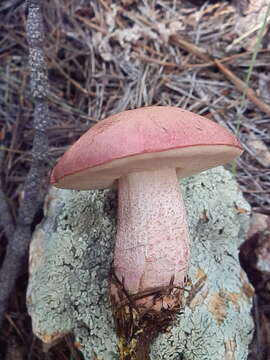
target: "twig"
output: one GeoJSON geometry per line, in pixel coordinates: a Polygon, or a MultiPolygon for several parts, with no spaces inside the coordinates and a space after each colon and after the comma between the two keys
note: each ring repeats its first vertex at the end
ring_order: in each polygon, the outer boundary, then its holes
{"type": "Polygon", "coordinates": [[[47,101],[48,89],[47,68],[42,47],[44,36],[44,31],[41,10],[41,0],[28,0],[28,10],[27,35],[29,46],[29,62],[31,73],[31,93],[35,101],[34,120],[34,128],[35,132],[32,151],[32,164],[24,185],[24,198],[19,209],[15,230],[13,236],[9,240],[4,261],[0,273],[0,325],[4,318],[4,313],[7,309],[8,301],[28,250],[31,237],[31,225],[37,210],[40,205],[40,195],[48,167],[48,141],[47,134],[50,121],[49,111],[47,101]]]}
{"type": "MultiPolygon", "coordinates": [[[[248,55],[252,55],[253,52],[251,51],[245,51],[239,54],[235,54],[230,56],[224,57],[218,60],[222,63],[227,62],[233,62],[237,59],[248,56],[248,55]]],[[[212,66],[216,66],[215,62],[213,59],[212,61],[204,63],[196,64],[186,64],[182,67],[185,69],[204,68],[210,67],[212,66]]],[[[258,50],[258,53],[266,53],[270,52],[270,49],[262,49],[258,50]]]]}
{"type": "Polygon", "coordinates": [[[218,60],[215,60],[215,62],[220,71],[222,71],[225,76],[238,88],[238,90],[246,94],[246,95],[249,99],[251,101],[259,108],[269,116],[270,116],[270,106],[268,105],[258,98],[255,91],[246,85],[246,83],[240,79],[232,72],[226,67],[218,60]]]}
{"type": "MultiPolygon", "coordinates": [[[[7,239],[10,240],[12,237],[15,229],[13,221],[6,196],[5,195],[2,188],[2,184],[1,177],[0,178],[0,224],[2,228],[3,228],[7,239]]],[[[4,152],[0,150],[0,169],[2,169],[3,168],[4,152]]]]}
{"type": "Polygon", "coordinates": [[[213,59],[205,53],[198,47],[179,37],[173,36],[172,38],[172,42],[177,45],[189,52],[195,55],[204,61],[209,63],[213,61],[221,72],[237,87],[240,92],[245,92],[250,101],[254,103],[259,109],[265,113],[270,116],[270,107],[264,102],[258,98],[254,90],[248,87],[245,82],[240,79],[231,71],[223,64],[217,59],[213,59]]]}
{"type": "Polygon", "coordinates": [[[165,61],[163,60],[152,58],[148,56],[140,54],[138,54],[137,53],[136,58],[138,58],[143,62],[149,63],[152,64],[157,64],[161,66],[172,68],[180,68],[180,65],[176,63],[170,62],[165,61]]]}
{"type": "Polygon", "coordinates": [[[202,49],[197,46],[178,36],[172,36],[171,39],[172,43],[179,46],[183,49],[193,54],[201,59],[206,62],[211,62],[212,60],[210,56],[205,53],[202,49]]]}
{"type": "Polygon", "coordinates": [[[107,30],[89,20],[88,19],[76,14],[76,17],[82,22],[89,27],[95,30],[100,32],[104,35],[107,35],[107,30]]]}

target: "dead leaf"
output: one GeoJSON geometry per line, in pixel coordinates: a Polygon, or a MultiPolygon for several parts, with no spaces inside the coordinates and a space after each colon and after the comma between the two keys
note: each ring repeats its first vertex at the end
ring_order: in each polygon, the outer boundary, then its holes
{"type": "Polygon", "coordinates": [[[255,158],[261,165],[267,168],[270,167],[270,152],[268,148],[263,141],[258,138],[254,133],[251,133],[248,139],[247,143],[253,152],[254,152],[255,158]]]}
{"type": "Polygon", "coordinates": [[[224,296],[223,296],[219,293],[215,293],[211,295],[211,296],[208,303],[208,310],[213,316],[213,317],[219,325],[223,323],[226,316],[226,300],[224,296]]]}
{"type": "Polygon", "coordinates": [[[250,221],[250,225],[249,230],[247,236],[247,238],[251,237],[253,235],[258,232],[262,232],[268,229],[269,228],[270,230],[270,216],[265,214],[257,213],[254,212],[251,217],[250,221]]]}
{"type": "Polygon", "coordinates": [[[238,207],[238,206],[235,202],[234,204],[235,208],[239,214],[244,214],[248,212],[248,210],[244,208],[238,207]]]}
{"type": "Polygon", "coordinates": [[[198,268],[196,272],[196,279],[198,280],[202,279],[206,279],[206,275],[203,269],[202,268],[198,268]]]}

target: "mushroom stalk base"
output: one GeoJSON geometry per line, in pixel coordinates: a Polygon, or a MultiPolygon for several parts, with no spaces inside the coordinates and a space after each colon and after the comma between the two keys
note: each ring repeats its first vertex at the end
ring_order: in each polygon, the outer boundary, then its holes
{"type": "Polygon", "coordinates": [[[161,169],[163,170],[146,171],[129,174],[119,179],[118,190],[118,220],[111,292],[115,319],[119,338],[119,350],[121,360],[149,359],[149,347],[153,339],[159,332],[164,331],[172,321],[176,312],[181,306],[181,297],[185,281],[189,258],[189,240],[185,209],[176,175],[176,169],[161,169]]]}

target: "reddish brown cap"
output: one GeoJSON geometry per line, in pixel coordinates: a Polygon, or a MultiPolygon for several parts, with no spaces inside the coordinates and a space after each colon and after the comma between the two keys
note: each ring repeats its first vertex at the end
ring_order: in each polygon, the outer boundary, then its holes
{"type": "Polygon", "coordinates": [[[127,173],[162,168],[176,168],[179,177],[186,177],[209,168],[224,164],[240,155],[242,151],[242,145],[231,132],[210,120],[180,108],[172,107],[153,106],[126,111],[109,117],[89,129],[60,159],[51,174],[51,183],[60,188],[79,189],[87,189],[106,188],[111,186],[115,180],[127,173]]]}

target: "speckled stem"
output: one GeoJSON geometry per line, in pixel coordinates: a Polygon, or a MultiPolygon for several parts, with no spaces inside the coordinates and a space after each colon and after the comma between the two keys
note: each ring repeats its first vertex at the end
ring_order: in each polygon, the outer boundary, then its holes
{"type": "Polygon", "coordinates": [[[178,182],[175,169],[161,169],[163,170],[148,171],[131,173],[121,178],[118,185],[118,220],[116,242],[114,258],[114,274],[117,281],[113,281],[111,287],[114,315],[119,342],[118,346],[121,360],[148,360],[150,345],[157,334],[165,330],[172,321],[176,312],[181,306],[181,300],[189,259],[189,239],[185,209],[178,182]]]}
{"type": "Polygon", "coordinates": [[[185,209],[175,169],[162,169],[158,170],[131,173],[119,179],[118,190],[118,222],[114,261],[114,271],[118,279],[124,282],[125,289],[131,294],[136,294],[155,287],[167,286],[173,281],[173,285],[183,287],[190,254],[190,244],[185,209]]]}

